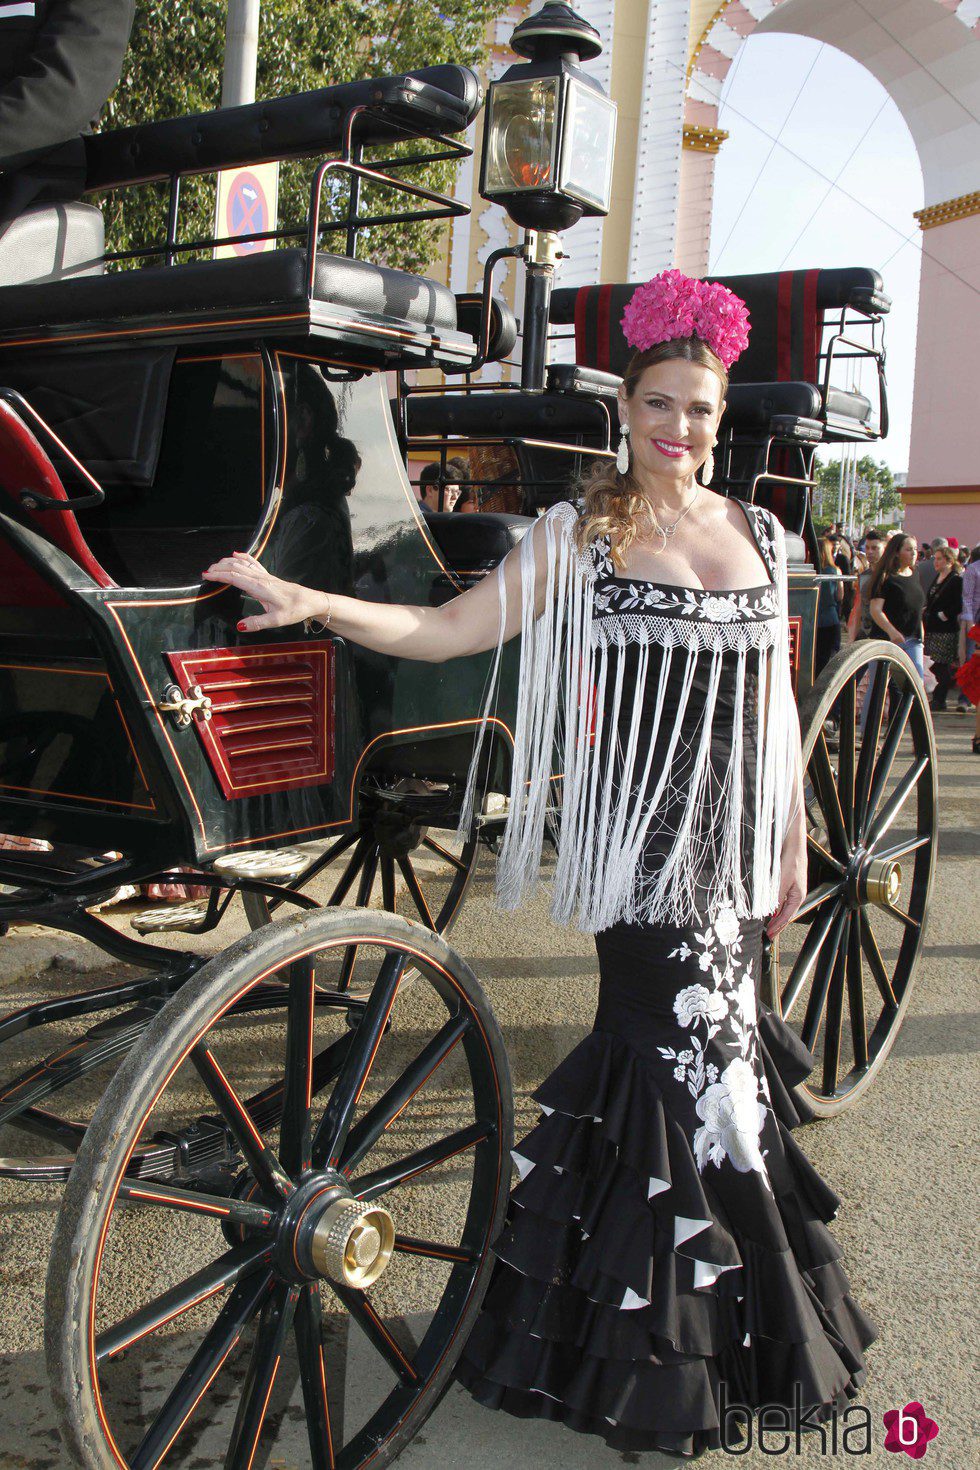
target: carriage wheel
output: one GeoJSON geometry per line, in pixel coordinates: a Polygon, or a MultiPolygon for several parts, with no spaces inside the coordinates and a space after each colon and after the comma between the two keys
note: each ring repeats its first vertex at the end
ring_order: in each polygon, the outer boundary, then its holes
{"type": "Polygon", "coordinates": [[[45,1335],[51,1381],[69,1451],[85,1470],[212,1464],[236,1470],[267,1463],[341,1470],[384,1465],[406,1444],[438,1401],[481,1302],[507,1200],[513,1109],[507,1061],[499,1030],[473,973],[441,938],[398,917],[368,911],[316,911],[267,926],[214,959],[165,1006],[117,1073],[97,1110],[68,1183],[52,1249],[45,1335]],[[142,1140],[196,1138],[213,1133],[212,1162],[144,1181],[130,1162],[142,1140]],[[348,989],[336,986],[346,949],[356,942],[359,960],[348,989]],[[260,1014],[245,999],[261,984],[266,1003],[260,1014]],[[400,984],[409,964],[417,975],[411,986],[400,984]]]}
{"type": "Polygon", "coordinates": [[[851,646],[832,660],[800,707],[808,830],[809,890],[797,920],[780,936],[779,977],[774,1000],[818,1061],[801,1090],[817,1115],[831,1116],[858,1101],[889,1054],[910,1001],[915,965],[923,943],[936,855],[937,827],[937,767],[933,726],[925,692],[909,658],[890,643],[870,639],[851,646]]]}
{"type": "MultiPolygon", "coordinates": [[[[438,826],[444,801],[420,795],[368,789],[362,793],[359,827],[342,836],[304,849],[307,859],[286,886],[306,893],[326,907],[348,906],[379,908],[395,913],[399,907],[437,933],[447,933],[460,909],[478,860],[478,839],[475,830],[462,839],[438,826]]],[[[257,930],[284,912],[280,900],[246,892],[242,900],[250,926],[257,930]]]]}

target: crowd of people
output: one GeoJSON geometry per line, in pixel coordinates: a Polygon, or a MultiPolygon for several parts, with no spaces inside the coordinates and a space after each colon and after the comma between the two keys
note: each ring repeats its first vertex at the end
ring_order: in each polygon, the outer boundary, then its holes
{"type": "Polygon", "coordinates": [[[819,533],[822,580],[818,600],[815,674],[819,673],[843,642],[867,638],[888,639],[905,650],[924,679],[928,670],[935,681],[930,700],[934,713],[949,712],[951,692],[956,688],[954,711],[966,715],[977,705],[973,752],[980,755],[980,586],[980,545],[962,548],[955,537],[938,537],[920,547],[915,537],[900,530],[886,533],[870,526],[860,540],[851,540],[837,524],[831,524],[819,533]]]}

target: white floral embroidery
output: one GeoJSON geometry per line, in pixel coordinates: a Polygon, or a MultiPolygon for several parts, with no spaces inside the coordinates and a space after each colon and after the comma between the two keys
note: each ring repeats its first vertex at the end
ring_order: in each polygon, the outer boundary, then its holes
{"type": "Polygon", "coordinates": [[[693,985],[686,988],[677,994],[672,1007],[681,1025],[686,1027],[696,1023],[699,1019],[718,1020],[727,1015],[728,1007],[726,1000],[718,991],[709,991],[704,985],[693,985]]]}
{"type": "Polygon", "coordinates": [[[737,598],[733,595],[722,595],[712,594],[703,598],[701,605],[701,609],[705,617],[712,621],[719,622],[728,622],[739,618],[742,614],[741,602],[747,600],[743,598],[737,598]]]}
{"type": "Polygon", "coordinates": [[[734,908],[727,908],[719,911],[713,922],[712,928],[720,944],[730,947],[734,941],[740,937],[740,923],[734,908]]]}
{"type": "Polygon", "coordinates": [[[760,1137],[767,1110],[759,1101],[758,1079],[752,1065],[737,1057],[723,1071],[718,1081],[708,1086],[696,1104],[696,1112],[704,1123],[696,1130],[693,1145],[698,1168],[703,1171],[709,1161],[718,1168],[727,1157],[736,1170],[743,1173],[755,1170],[765,1177],[766,1171],[760,1147],[760,1137]]]}

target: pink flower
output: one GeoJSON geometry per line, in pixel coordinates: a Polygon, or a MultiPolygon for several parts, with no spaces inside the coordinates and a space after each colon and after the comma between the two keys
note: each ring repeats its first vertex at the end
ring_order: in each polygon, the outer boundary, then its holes
{"type": "Polygon", "coordinates": [[[644,351],[661,342],[694,335],[700,336],[728,369],[747,345],[749,337],[749,316],[744,302],[722,284],[705,282],[672,268],[659,274],[637,288],[628,302],[620,321],[627,343],[637,350],[644,351]]]}

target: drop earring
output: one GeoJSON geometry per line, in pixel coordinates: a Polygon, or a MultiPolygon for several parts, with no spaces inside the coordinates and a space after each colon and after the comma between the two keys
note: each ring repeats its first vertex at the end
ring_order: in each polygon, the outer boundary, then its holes
{"type": "Polygon", "coordinates": [[[710,448],[708,454],[703,464],[702,469],[702,477],[701,482],[703,486],[707,487],[710,483],[713,477],[714,471],[714,462],[713,453],[710,448]]]}
{"type": "Polygon", "coordinates": [[[617,472],[623,477],[627,474],[629,469],[629,447],[628,443],[629,427],[627,423],[622,423],[620,429],[620,441],[617,451],[615,460],[617,472]]]}

